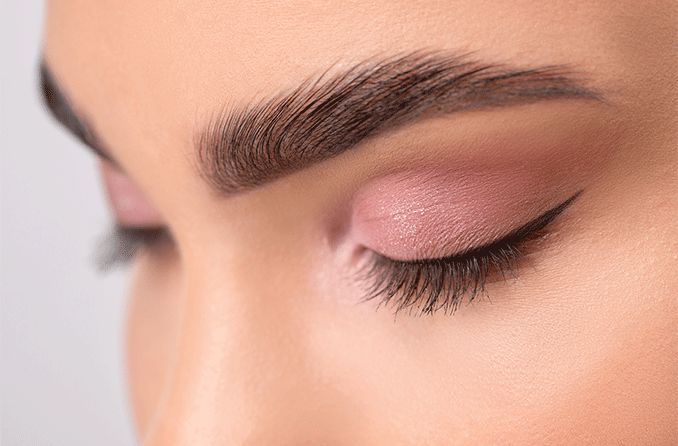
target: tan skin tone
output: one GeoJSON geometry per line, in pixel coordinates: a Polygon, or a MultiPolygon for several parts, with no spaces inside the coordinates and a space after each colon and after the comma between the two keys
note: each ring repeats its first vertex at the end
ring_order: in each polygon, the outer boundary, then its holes
{"type": "MultiPolygon", "coordinates": [[[[93,126],[109,151],[172,233],[173,242],[148,248],[135,261],[128,322],[128,376],[138,436],[147,445],[202,444],[386,444],[668,444],[678,443],[676,304],[677,295],[676,178],[677,102],[676,3],[671,1],[530,2],[526,1],[393,2],[206,2],[53,0],[47,7],[44,56],[60,85],[93,126]],[[419,121],[373,139],[350,152],[238,195],[218,197],[195,171],[193,133],[203,117],[228,104],[243,103],[287,89],[337,62],[356,63],[376,55],[423,48],[472,51],[484,60],[541,65],[568,63],[579,68],[608,102],[562,100],[469,112],[419,121]],[[515,279],[488,284],[491,299],[479,299],[451,315],[412,316],[360,301],[361,289],[327,235],[348,198],[394,167],[416,160],[450,164],[461,173],[500,166],[525,184],[529,203],[555,204],[580,189],[586,192],[551,225],[549,238],[534,248],[515,279]]],[[[508,197],[494,205],[511,209],[508,197]]]]}

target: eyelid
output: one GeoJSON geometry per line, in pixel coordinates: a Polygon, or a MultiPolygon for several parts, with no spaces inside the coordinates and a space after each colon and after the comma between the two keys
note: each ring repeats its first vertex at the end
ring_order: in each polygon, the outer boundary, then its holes
{"type": "Polygon", "coordinates": [[[132,179],[126,174],[109,162],[102,160],[100,164],[100,168],[105,190],[109,204],[115,217],[116,223],[124,227],[158,227],[163,225],[163,221],[160,214],[132,179]]]}
{"type": "Polygon", "coordinates": [[[531,169],[521,165],[481,166],[477,168],[458,166],[424,164],[393,173],[376,179],[360,189],[353,198],[350,225],[352,237],[356,242],[390,258],[401,260],[443,257],[451,253],[464,251],[501,238],[512,228],[516,228],[544,210],[553,203],[551,195],[559,195],[566,184],[551,184],[548,174],[540,168],[531,169]]]}

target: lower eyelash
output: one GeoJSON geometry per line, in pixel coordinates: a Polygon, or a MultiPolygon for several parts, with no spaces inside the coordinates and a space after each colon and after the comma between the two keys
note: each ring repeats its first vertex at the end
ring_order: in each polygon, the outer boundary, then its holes
{"type": "Polygon", "coordinates": [[[486,294],[486,285],[491,277],[499,277],[505,280],[508,275],[515,276],[516,260],[523,254],[518,246],[512,242],[498,247],[457,257],[406,261],[394,260],[372,252],[372,257],[360,274],[369,284],[365,300],[379,299],[379,306],[393,306],[395,313],[405,310],[414,310],[422,315],[442,311],[446,314],[454,313],[466,296],[468,303],[476,298],[486,294]]]}
{"type": "Polygon", "coordinates": [[[96,248],[94,256],[94,261],[96,266],[99,271],[105,272],[120,266],[127,266],[141,250],[149,247],[163,240],[169,240],[169,235],[165,227],[127,227],[115,224],[111,230],[101,239],[96,248]]]}

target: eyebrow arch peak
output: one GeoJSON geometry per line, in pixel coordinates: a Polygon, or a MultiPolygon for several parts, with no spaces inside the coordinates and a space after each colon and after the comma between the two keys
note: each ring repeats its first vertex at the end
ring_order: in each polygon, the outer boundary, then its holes
{"type": "Polygon", "coordinates": [[[228,195],[253,188],[343,153],[369,138],[425,116],[447,114],[475,109],[501,107],[564,98],[603,101],[602,94],[586,85],[585,80],[567,65],[549,65],[532,68],[513,68],[503,64],[483,63],[468,56],[428,51],[416,51],[388,58],[369,59],[330,76],[330,69],[319,76],[309,78],[290,91],[239,107],[222,109],[210,118],[204,128],[196,132],[197,168],[201,175],[219,193],[228,195]]]}

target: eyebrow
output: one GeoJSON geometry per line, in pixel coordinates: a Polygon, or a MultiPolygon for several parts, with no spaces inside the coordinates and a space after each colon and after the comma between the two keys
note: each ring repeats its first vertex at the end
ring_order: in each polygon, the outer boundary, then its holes
{"type": "Polygon", "coordinates": [[[604,101],[602,93],[587,86],[587,79],[566,64],[523,68],[477,61],[466,55],[418,51],[394,57],[367,60],[330,76],[331,68],[319,76],[309,78],[290,91],[240,107],[224,108],[213,115],[195,136],[197,155],[197,168],[202,177],[219,192],[227,195],[251,189],[338,155],[377,135],[420,119],[470,110],[501,107],[565,98],[604,101]]]}
{"type": "Polygon", "coordinates": [[[117,164],[104,148],[100,138],[98,138],[92,127],[82,115],[78,113],[70,100],[59,86],[54,76],[44,60],[41,60],[39,68],[39,81],[41,94],[43,102],[53,117],[67,129],[80,141],[97,155],[103,159],[108,161],[117,166],[117,164]]]}
{"type": "MultiPolygon", "coordinates": [[[[410,53],[388,57],[368,59],[332,74],[334,66],[319,75],[307,78],[297,87],[270,97],[237,107],[225,107],[213,114],[204,126],[195,132],[196,166],[198,172],[218,193],[229,195],[254,188],[338,155],[371,138],[420,119],[471,110],[503,107],[559,99],[579,99],[604,101],[603,95],[597,90],[588,86],[588,81],[582,74],[566,64],[521,68],[499,63],[482,62],[464,54],[460,55],[435,51],[415,51],[410,53]]],[[[46,62],[41,60],[39,74],[43,102],[54,117],[97,155],[115,165],[119,166],[85,117],[80,113],[60,87],[46,62]]]]}

